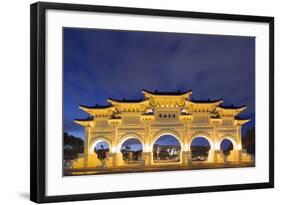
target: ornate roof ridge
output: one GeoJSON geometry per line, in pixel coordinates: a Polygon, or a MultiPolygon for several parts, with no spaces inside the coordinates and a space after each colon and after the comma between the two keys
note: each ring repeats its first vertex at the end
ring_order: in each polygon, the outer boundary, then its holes
{"type": "Polygon", "coordinates": [[[121,99],[108,98],[107,101],[109,102],[114,101],[112,102],[127,103],[138,103],[143,102],[148,100],[142,99],[144,98],[136,99],[128,99],[124,98],[120,100],[121,99]]]}
{"type": "Polygon", "coordinates": [[[86,122],[94,120],[93,119],[93,117],[87,117],[89,118],[78,119],[74,119],[74,121],[85,121],[86,122]]]}
{"type": "Polygon", "coordinates": [[[181,90],[173,91],[159,91],[157,90],[151,91],[144,89],[143,88],[142,93],[148,93],[154,95],[160,95],[158,96],[165,95],[169,95],[173,96],[182,95],[190,93],[192,93],[192,90],[180,91],[181,90]]]}
{"type": "Polygon", "coordinates": [[[231,109],[229,110],[234,109],[234,110],[237,109],[242,109],[248,107],[246,105],[240,106],[234,106],[233,104],[231,105],[221,105],[217,108],[227,109],[231,109]]]}
{"type": "Polygon", "coordinates": [[[208,100],[196,100],[192,98],[193,99],[189,100],[190,102],[197,103],[203,103],[203,104],[207,103],[205,104],[210,103],[219,103],[219,102],[223,103],[223,99],[222,98],[214,100],[206,99],[208,100]]]}
{"type": "Polygon", "coordinates": [[[237,120],[250,120],[252,118],[243,117],[237,116],[236,115],[234,119],[237,120]]]}
{"type": "Polygon", "coordinates": [[[113,107],[113,106],[109,104],[107,105],[103,105],[95,104],[94,106],[90,106],[82,105],[78,106],[81,108],[92,109],[102,109],[109,108],[113,107]]]}

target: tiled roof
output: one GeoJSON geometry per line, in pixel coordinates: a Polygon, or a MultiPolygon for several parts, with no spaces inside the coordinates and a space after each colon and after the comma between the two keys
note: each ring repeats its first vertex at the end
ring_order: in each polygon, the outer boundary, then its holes
{"type": "Polygon", "coordinates": [[[87,121],[85,122],[90,121],[94,119],[91,117],[89,117],[85,119],[75,119],[75,121],[87,121]]]}
{"type": "Polygon", "coordinates": [[[97,105],[91,106],[80,105],[80,107],[92,109],[100,109],[109,108],[113,106],[111,105],[101,105],[95,104],[97,105]]]}
{"type": "Polygon", "coordinates": [[[223,105],[221,105],[218,107],[225,109],[239,109],[247,107],[245,105],[243,106],[237,106],[231,105],[227,106],[223,105]]]}
{"type": "Polygon", "coordinates": [[[115,102],[119,102],[123,103],[121,102],[126,103],[137,103],[142,102],[145,100],[143,99],[124,99],[126,98],[121,99],[117,99],[109,98],[108,100],[115,101],[115,102]]]}
{"type": "Polygon", "coordinates": [[[241,117],[237,116],[235,116],[235,120],[249,120],[250,118],[241,117]]]}
{"type": "Polygon", "coordinates": [[[209,100],[199,100],[191,99],[191,102],[198,103],[216,103],[222,101],[222,99],[213,100],[207,99],[209,100]]]}
{"type": "Polygon", "coordinates": [[[185,91],[180,91],[180,90],[169,92],[164,92],[156,90],[152,91],[150,91],[143,89],[143,91],[154,95],[174,95],[172,96],[177,95],[181,95],[186,94],[190,92],[191,92],[191,90],[185,91]]]}

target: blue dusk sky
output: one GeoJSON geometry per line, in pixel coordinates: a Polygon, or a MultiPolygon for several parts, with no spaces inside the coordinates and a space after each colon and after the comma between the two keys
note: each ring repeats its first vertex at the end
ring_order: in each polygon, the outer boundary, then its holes
{"type": "Polygon", "coordinates": [[[105,105],[108,98],[121,99],[142,99],[141,89],[164,91],[193,90],[192,98],[196,100],[223,99],[226,106],[232,105],[237,106],[247,105],[247,110],[240,113],[241,117],[251,118],[251,122],[246,124],[243,129],[243,133],[255,124],[255,37],[191,34],[168,33],[158,32],[128,31],[95,29],[64,28],[63,33],[64,60],[63,71],[63,87],[64,91],[63,102],[64,113],[63,120],[64,131],[77,137],[84,138],[84,129],[72,121],[77,118],[87,118],[87,114],[78,108],[79,104],[91,106],[96,104],[105,105]]]}

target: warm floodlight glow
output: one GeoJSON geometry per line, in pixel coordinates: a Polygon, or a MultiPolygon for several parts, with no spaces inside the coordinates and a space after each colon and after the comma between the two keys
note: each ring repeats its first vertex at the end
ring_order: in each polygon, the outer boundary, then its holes
{"type": "Polygon", "coordinates": [[[142,101],[114,100],[110,100],[113,106],[98,109],[92,108],[87,108],[87,112],[92,114],[94,118],[83,120],[74,120],[80,125],[84,126],[87,132],[85,138],[90,143],[85,146],[84,156],[80,156],[73,162],[72,169],[84,168],[91,169],[99,169],[97,172],[103,167],[109,168],[112,172],[130,168],[139,169],[167,169],[167,164],[172,169],[179,167],[188,169],[206,167],[213,167],[238,166],[243,163],[252,164],[252,156],[242,149],[241,138],[241,126],[249,121],[235,117],[242,110],[239,108],[223,108],[218,101],[194,102],[188,100],[184,94],[175,93],[170,95],[145,91],[146,99],[142,101]],[[106,141],[110,148],[109,155],[100,163],[101,158],[94,154],[94,148],[100,141],[106,141]],[[226,154],[221,147],[221,142],[225,139],[230,140],[233,145],[233,149],[226,154]],[[169,140],[165,141],[166,144],[158,144],[158,140],[165,136],[170,136],[178,142],[178,145],[173,144],[169,144],[169,140]],[[128,144],[128,139],[135,139],[141,144],[141,148],[133,150],[133,145],[128,144]],[[199,138],[203,138],[209,145],[207,150],[200,143],[193,146],[193,142],[199,138]],[[126,141],[127,144],[121,147],[126,141]]]}

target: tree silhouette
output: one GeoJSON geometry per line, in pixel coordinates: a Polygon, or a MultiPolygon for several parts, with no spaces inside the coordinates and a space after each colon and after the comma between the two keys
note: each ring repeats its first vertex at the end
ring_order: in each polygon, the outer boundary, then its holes
{"type": "Polygon", "coordinates": [[[242,138],[242,143],[243,149],[246,149],[248,153],[253,154],[251,155],[255,155],[255,128],[253,127],[247,130],[244,138],[242,138]]]}
{"type": "Polygon", "coordinates": [[[66,132],[64,132],[64,145],[63,149],[64,153],[64,159],[67,160],[71,160],[77,158],[78,154],[84,152],[84,141],[80,138],[76,137],[72,135],[70,135],[66,132]]]}
{"type": "Polygon", "coordinates": [[[95,148],[95,153],[97,154],[97,158],[102,161],[107,158],[107,154],[109,151],[109,150],[107,147],[106,150],[102,144],[100,147],[101,148],[95,148]]]}

